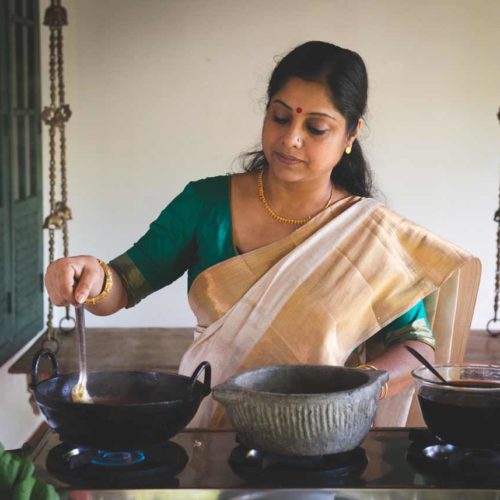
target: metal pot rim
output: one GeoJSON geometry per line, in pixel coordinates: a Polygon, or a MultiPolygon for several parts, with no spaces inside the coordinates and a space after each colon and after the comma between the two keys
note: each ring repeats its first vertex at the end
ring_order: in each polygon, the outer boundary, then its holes
{"type": "MultiPolygon", "coordinates": [[[[440,388],[444,390],[475,393],[476,392],[484,392],[495,393],[500,392],[500,388],[496,387],[477,387],[457,386],[445,385],[424,366],[421,366],[412,370],[411,374],[415,381],[431,387],[440,388]]],[[[446,364],[441,364],[433,365],[437,370],[450,368],[455,369],[463,369],[492,370],[500,374],[500,365],[475,363],[450,363],[446,364]]]]}
{"type": "MultiPolygon", "coordinates": [[[[187,397],[182,399],[176,399],[157,401],[134,403],[117,404],[95,403],[80,403],[67,400],[61,397],[60,394],[54,395],[45,394],[40,392],[40,387],[58,380],[74,377],[78,379],[78,372],[72,372],[58,375],[44,380],[38,383],[34,389],[35,399],[39,403],[49,407],[66,408],[92,407],[99,408],[117,409],[130,408],[158,407],[173,406],[187,403],[191,404],[199,399],[203,394],[203,383],[198,381],[194,382],[195,392],[200,391],[197,397],[191,399],[187,397]]],[[[150,374],[154,375],[159,374],[163,378],[185,379],[186,385],[186,393],[191,379],[187,376],[168,372],[132,370],[106,371],[96,371],[88,372],[89,376],[97,374],[118,374],[139,375],[150,374]]]]}

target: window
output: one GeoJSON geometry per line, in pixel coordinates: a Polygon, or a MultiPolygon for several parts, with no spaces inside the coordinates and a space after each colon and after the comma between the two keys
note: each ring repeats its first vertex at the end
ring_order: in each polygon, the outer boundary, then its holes
{"type": "Polygon", "coordinates": [[[39,38],[39,9],[38,0],[0,0],[0,206],[0,364],[2,364],[43,328],[43,266],[41,144],[39,38]]]}

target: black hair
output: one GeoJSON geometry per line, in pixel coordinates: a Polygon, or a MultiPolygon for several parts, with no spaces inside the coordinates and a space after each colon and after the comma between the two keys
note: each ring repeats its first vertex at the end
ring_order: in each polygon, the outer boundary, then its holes
{"type": "MultiPolygon", "coordinates": [[[[368,89],[368,79],[365,65],[361,57],[355,52],[329,43],[318,41],[310,41],[298,46],[281,59],[272,73],[267,90],[267,109],[273,96],[293,77],[324,84],[329,91],[333,104],[346,120],[348,134],[353,133],[366,109],[368,89]]],[[[332,171],[331,179],[334,186],[344,189],[354,195],[372,197],[372,175],[357,138],[353,143],[350,155],[344,153],[339,162],[332,171]]],[[[244,154],[243,167],[245,171],[254,171],[266,167],[268,164],[262,149],[244,154]]]]}

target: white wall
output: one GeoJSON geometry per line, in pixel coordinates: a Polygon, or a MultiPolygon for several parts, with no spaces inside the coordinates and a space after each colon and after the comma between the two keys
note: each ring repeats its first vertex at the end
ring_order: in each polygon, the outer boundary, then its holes
{"type": "MultiPolygon", "coordinates": [[[[64,30],[65,43],[67,98],[73,112],[68,128],[69,201],[75,217],[70,226],[71,254],[90,253],[107,260],[127,249],[142,233],[168,201],[189,181],[230,171],[238,154],[252,147],[259,140],[266,83],[276,57],[304,41],[314,39],[329,41],[359,51],[367,64],[370,80],[369,110],[363,139],[365,150],[388,204],[409,218],[451,240],[482,258],[483,276],[473,327],[482,329],[492,313],[496,226],[492,219],[497,206],[499,177],[499,124],[495,116],[500,102],[499,32],[500,4],[497,0],[376,0],[208,0],[64,0],[71,24],[64,30]]],[[[88,326],[191,326],[195,320],[186,303],[186,279],[181,280],[152,296],[135,308],[108,318],[87,318],[88,326]]],[[[2,370],[0,374],[0,405],[25,395],[2,370]]],[[[44,95],[47,104],[48,28],[42,28],[42,55],[44,95]]],[[[0,413],[0,440],[8,441],[6,429],[28,434],[26,423],[7,422],[0,413]]],[[[45,136],[44,165],[47,180],[47,140],[45,136]]],[[[42,14],[50,1],[41,0],[42,14]]]]}
{"type": "Polygon", "coordinates": [[[13,375],[8,373],[8,370],[18,356],[28,349],[32,341],[17,354],[0,367],[0,442],[8,449],[12,449],[19,448],[31,435],[42,421],[42,417],[34,414],[31,405],[29,401],[30,397],[27,386],[27,377],[24,375],[13,375]]]}
{"type": "MultiPolygon", "coordinates": [[[[227,172],[236,156],[259,141],[266,82],[275,57],[307,39],[323,39],[357,50],[367,62],[370,80],[370,95],[364,143],[377,180],[389,204],[404,215],[471,251],[483,260],[484,273],[473,327],[482,329],[492,313],[496,226],[492,219],[498,199],[498,135],[500,128],[495,115],[500,102],[499,29],[500,4],[495,1],[319,1],[259,1],[73,0],[67,33],[71,33],[68,98],[74,113],[68,130],[70,200],[75,219],[71,224],[71,253],[91,253],[108,260],[128,248],[169,200],[190,180],[227,172]]],[[[152,326],[190,326],[194,320],[186,301],[185,277],[132,309],[108,318],[88,318],[89,325],[152,326]]]]}
{"type": "MultiPolygon", "coordinates": [[[[8,373],[9,368],[29,347],[33,341],[0,367],[0,442],[7,448],[13,449],[22,446],[23,442],[33,433],[42,421],[42,417],[35,415],[29,402],[30,395],[27,388],[27,377],[23,375],[13,375],[8,373]]],[[[66,61],[65,66],[65,78],[67,86],[68,100],[73,93],[75,72],[74,65],[73,47],[76,45],[74,25],[64,30],[64,48],[66,61]]],[[[48,28],[42,25],[40,31],[42,82],[42,108],[50,103],[48,83],[48,49],[49,37],[48,28]]],[[[48,214],[48,137],[46,127],[43,127],[43,141],[44,197],[45,203],[44,214],[48,214]]],[[[42,23],[45,11],[51,0],[40,0],[40,15],[42,23]]],[[[74,9],[72,0],[64,0],[63,4],[68,10],[71,23],[74,9]]],[[[47,241],[44,248],[47,249],[47,241]]],[[[58,321],[53,324],[58,325],[58,321]]]]}

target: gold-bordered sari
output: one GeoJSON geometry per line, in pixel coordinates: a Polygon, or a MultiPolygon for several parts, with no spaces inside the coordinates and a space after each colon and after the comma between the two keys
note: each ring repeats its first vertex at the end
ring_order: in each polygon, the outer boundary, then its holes
{"type": "MultiPolygon", "coordinates": [[[[400,216],[374,199],[350,196],[334,204],[288,236],[262,248],[237,256],[208,268],[195,279],[189,293],[189,303],[198,320],[194,341],[182,358],[179,373],[189,375],[200,362],[207,360],[212,364],[212,385],[220,383],[235,373],[256,367],[277,364],[357,364],[356,349],[365,344],[367,361],[379,347],[366,342],[382,328],[424,299],[431,326],[441,324],[445,331],[433,330],[437,340],[436,358],[441,361],[463,356],[465,338],[471,320],[480,273],[480,261],[461,249],[400,216]]],[[[377,425],[405,425],[411,400],[411,390],[381,403],[377,416],[377,425]]],[[[223,408],[211,398],[205,398],[190,427],[223,427],[228,425],[223,408]]]]}

